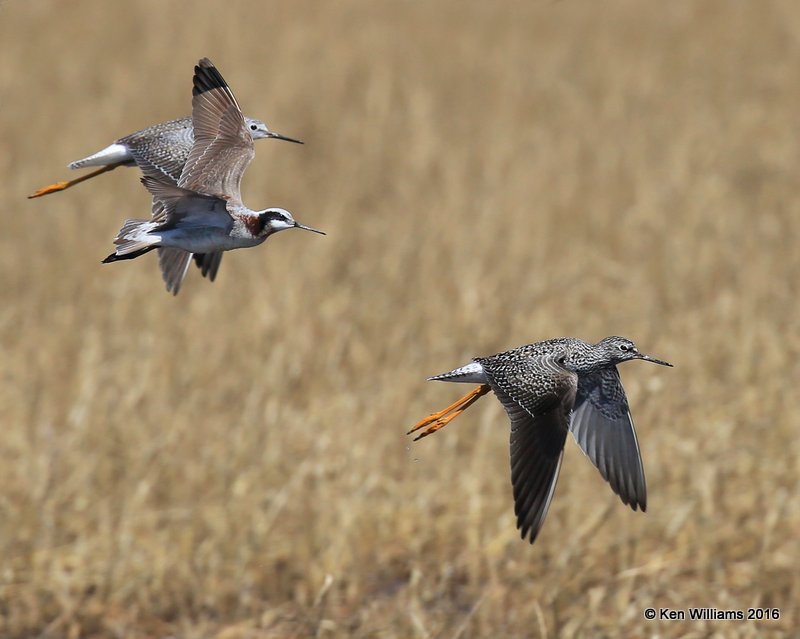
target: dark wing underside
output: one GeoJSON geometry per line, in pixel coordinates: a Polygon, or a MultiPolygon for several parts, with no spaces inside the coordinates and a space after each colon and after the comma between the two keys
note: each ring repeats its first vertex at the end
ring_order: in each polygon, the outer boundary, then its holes
{"type": "Polygon", "coordinates": [[[622,501],[633,509],[646,510],[646,484],[640,452],[628,404],[617,369],[609,368],[598,372],[580,376],[570,428],[576,441],[622,501]]]}
{"type": "Polygon", "coordinates": [[[511,476],[517,525],[522,537],[534,542],[543,524],[553,496],[560,468],[568,426],[568,416],[574,400],[576,379],[574,375],[554,365],[529,362],[530,370],[525,371],[525,364],[517,364],[512,375],[500,370],[493,372],[485,360],[481,360],[493,391],[503,405],[511,421],[510,448],[511,476]],[[538,382],[544,379],[547,392],[537,392],[538,382]]]}
{"type": "Polygon", "coordinates": [[[511,475],[517,525],[523,539],[529,537],[530,544],[534,542],[543,524],[553,496],[561,464],[566,436],[566,424],[562,407],[557,405],[549,412],[532,417],[526,410],[514,402],[501,398],[511,421],[510,447],[511,475]]]}
{"type": "Polygon", "coordinates": [[[200,270],[203,277],[208,277],[209,281],[214,281],[220,265],[223,254],[222,250],[213,253],[197,254],[194,255],[194,261],[200,270]]]}
{"type": "Polygon", "coordinates": [[[227,210],[227,203],[224,199],[179,187],[163,176],[158,178],[146,174],[141,180],[153,197],[151,220],[160,224],[159,229],[168,229],[178,227],[199,229],[214,228],[229,232],[233,225],[233,219],[227,210]]]}

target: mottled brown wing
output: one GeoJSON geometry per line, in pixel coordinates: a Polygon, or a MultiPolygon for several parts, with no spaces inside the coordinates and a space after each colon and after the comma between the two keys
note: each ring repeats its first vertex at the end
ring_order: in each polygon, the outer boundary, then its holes
{"type": "Polygon", "coordinates": [[[192,121],[191,117],[185,117],[157,124],[119,139],[117,143],[125,146],[142,172],[157,178],[168,177],[171,181],[178,183],[182,170],[191,150],[193,143],[192,121]]]}
{"type": "Polygon", "coordinates": [[[580,376],[574,410],[571,421],[570,428],[576,441],[617,495],[634,510],[646,510],[646,482],[640,452],[628,404],[617,369],[611,368],[580,376]]]}
{"type": "Polygon", "coordinates": [[[248,130],[242,113],[233,95],[222,76],[208,59],[204,58],[195,66],[192,116],[195,140],[179,180],[179,186],[201,193],[217,196],[241,204],[240,185],[243,173],[254,156],[253,140],[248,130]]]}

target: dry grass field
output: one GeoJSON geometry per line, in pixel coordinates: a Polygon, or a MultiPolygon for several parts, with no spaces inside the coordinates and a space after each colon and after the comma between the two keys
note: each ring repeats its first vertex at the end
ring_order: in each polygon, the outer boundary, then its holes
{"type": "Polygon", "coordinates": [[[487,2],[448,0],[425,2],[211,2],[6,0],[0,4],[0,126],[3,211],[0,224],[0,638],[153,637],[197,638],[746,637],[793,636],[800,624],[800,121],[800,5],[795,2],[487,2]],[[219,66],[246,112],[307,145],[262,141],[243,183],[244,200],[255,208],[282,205],[329,236],[287,232],[256,249],[230,253],[213,286],[192,271],[177,299],[165,292],[154,257],[101,266],[123,218],[147,215],[150,201],[132,169],[121,169],[46,199],[24,199],[36,187],[69,176],[64,165],[148,124],[189,113],[192,66],[205,54],[219,66]],[[633,362],[620,367],[637,425],[650,490],[646,515],[624,507],[570,438],[555,498],[539,540],[531,547],[515,531],[509,476],[507,419],[498,402],[487,397],[440,434],[412,445],[406,428],[467,390],[424,380],[479,355],[562,334],[593,340],[624,334],[675,369],[633,362]],[[648,607],[781,608],[778,621],[646,621],[642,612],[648,607]]]}

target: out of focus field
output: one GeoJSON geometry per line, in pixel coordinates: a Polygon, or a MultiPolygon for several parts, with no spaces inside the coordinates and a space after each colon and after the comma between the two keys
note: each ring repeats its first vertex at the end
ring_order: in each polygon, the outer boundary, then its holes
{"type": "Polygon", "coordinates": [[[242,639],[301,637],[791,637],[800,623],[800,9],[796,2],[351,2],[7,2],[0,3],[0,193],[0,637],[160,637],[242,639]],[[193,271],[177,299],[165,292],[154,258],[101,266],[123,218],[147,215],[150,200],[131,169],[121,169],[46,199],[24,199],[36,187],[70,176],[64,165],[136,129],[189,112],[192,66],[206,54],[218,65],[245,111],[307,145],[260,141],[242,189],[252,208],[284,205],[328,237],[289,231],[259,248],[228,254],[213,286],[193,271]],[[646,515],[624,508],[570,439],[551,512],[535,546],[520,541],[514,527],[508,464],[508,425],[500,404],[488,397],[438,435],[412,445],[406,428],[467,390],[424,380],[483,354],[550,337],[572,335],[592,340],[622,334],[675,369],[632,363],[621,368],[638,430],[650,492],[646,515]],[[778,621],[645,621],[642,611],[648,607],[781,608],[778,621]]]}

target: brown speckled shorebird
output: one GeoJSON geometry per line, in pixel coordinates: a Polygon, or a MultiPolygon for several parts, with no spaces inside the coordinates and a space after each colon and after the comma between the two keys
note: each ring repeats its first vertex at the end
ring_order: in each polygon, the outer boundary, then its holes
{"type": "Polygon", "coordinates": [[[491,390],[501,402],[511,421],[510,451],[512,483],[518,530],[533,543],[540,530],[552,499],[560,468],[567,431],[571,431],[576,441],[617,495],[634,510],[646,510],[646,484],[639,448],[628,404],[616,366],[623,361],[639,359],[665,366],[672,364],[641,354],[633,342],[623,337],[608,337],[594,345],[575,338],[560,338],[534,343],[487,357],[475,358],[470,364],[428,379],[449,382],[481,384],[456,402],[417,423],[408,434],[427,427],[416,439],[424,437],[440,429],[491,390]]]}
{"type": "MultiPolygon", "coordinates": [[[[75,185],[121,166],[138,166],[143,170],[154,169],[177,183],[194,141],[194,137],[191,117],[183,117],[154,125],[119,139],[103,149],[85,158],[69,163],[68,168],[73,169],[100,167],[96,170],[71,180],[58,182],[41,188],[27,197],[35,198],[67,189],[75,185]]],[[[287,137],[270,130],[264,122],[245,116],[246,126],[253,140],[273,138],[301,144],[300,140],[287,137]]]]}
{"type": "Polygon", "coordinates": [[[169,291],[177,294],[193,254],[216,258],[216,267],[223,251],[256,246],[264,242],[271,234],[290,228],[299,228],[325,235],[322,231],[298,223],[289,211],[281,208],[270,208],[258,211],[249,209],[242,202],[240,187],[242,176],[254,156],[253,140],[235,97],[222,76],[209,59],[203,57],[195,68],[193,80],[192,116],[195,139],[177,184],[166,178],[160,171],[144,168],[143,183],[153,197],[152,215],[150,220],[129,219],[123,225],[115,240],[116,249],[103,263],[133,259],[157,249],[163,276],[169,291]]]}

